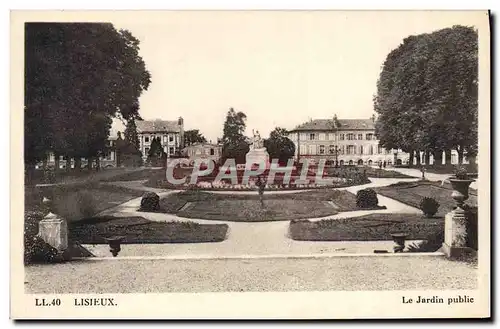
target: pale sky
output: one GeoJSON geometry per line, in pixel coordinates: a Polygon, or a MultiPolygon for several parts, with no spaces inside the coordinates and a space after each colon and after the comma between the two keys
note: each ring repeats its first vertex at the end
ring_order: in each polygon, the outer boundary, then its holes
{"type": "Polygon", "coordinates": [[[372,101],[381,67],[388,53],[399,45],[405,37],[453,26],[457,24],[475,26],[479,19],[484,19],[484,12],[447,11],[441,12],[313,11],[189,11],[179,12],[158,11],[112,16],[116,28],[126,28],[140,40],[140,52],[152,77],[150,88],[140,98],[140,114],[145,119],[175,120],[182,115],[186,129],[199,129],[210,141],[222,136],[223,121],[230,106],[248,115],[246,134],[250,136],[252,129],[257,129],[264,138],[277,126],[289,129],[312,118],[331,118],[335,113],[340,118],[368,118],[373,114],[372,101]]]}

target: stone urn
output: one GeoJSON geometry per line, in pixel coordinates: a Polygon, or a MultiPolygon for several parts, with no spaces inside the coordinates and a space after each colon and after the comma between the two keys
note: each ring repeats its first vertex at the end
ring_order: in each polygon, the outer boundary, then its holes
{"type": "Polygon", "coordinates": [[[449,180],[451,184],[453,189],[452,196],[456,203],[458,208],[463,209],[464,202],[469,198],[469,187],[471,183],[475,181],[476,180],[470,179],[466,179],[450,178],[449,180]]]}

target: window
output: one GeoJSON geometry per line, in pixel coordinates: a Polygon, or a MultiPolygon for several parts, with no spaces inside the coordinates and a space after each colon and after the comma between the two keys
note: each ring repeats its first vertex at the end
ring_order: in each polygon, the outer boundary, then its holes
{"type": "Polygon", "coordinates": [[[362,134],[358,134],[358,140],[362,140],[363,139],[363,135],[362,134]]]}
{"type": "Polygon", "coordinates": [[[374,149],[373,145],[370,145],[370,155],[373,155],[374,153],[374,149]]]}
{"type": "Polygon", "coordinates": [[[174,139],[173,135],[169,135],[169,142],[173,142],[174,140],[174,139]]]}
{"type": "Polygon", "coordinates": [[[300,133],[300,140],[306,140],[306,134],[304,133],[300,133]]]}
{"type": "Polygon", "coordinates": [[[210,155],[215,155],[215,151],[212,147],[210,150],[210,155]]]}
{"type": "Polygon", "coordinates": [[[145,136],[144,139],[145,143],[149,143],[149,136],[145,136]]]}
{"type": "Polygon", "coordinates": [[[150,148],[145,148],[145,155],[148,155],[149,153],[150,148]]]}
{"type": "Polygon", "coordinates": [[[340,134],[339,138],[340,136],[340,140],[344,140],[344,134],[340,134]]]}
{"type": "Polygon", "coordinates": [[[308,154],[310,155],[314,155],[316,154],[315,145],[309,145],[309,150],[308,154]]]}
{"type": "Polygon", "coordinates": [[[330,145],[329,148],[329,153],[331,154],[335,154],[335,145],[330,145]]]}
{"type": "Polygon", "coordinates": [[[373,134],[371,133],[367,134],[366,135],[366,140],[372,140],[373,138],[373,134]]]}
{"type": "Polygon", "coordinates": [[[315,134],[314,133],[310,133],[309,135],[309,139],[311,140],[315,140],[315,134]]]}
{"type": "Polygon", "coordinates": [[[348,135],[347,133],[347,140],[354,140],[355,139],[355,135],[353,133],[349,133],[348,135]]]}
{"type": "Polygon", "coordinates": [[[169,154],[172,155],[174,154],[174,147],[169,147],[169,154]]]}
{"type": "Polygon", "coordinates": [[[325,133],[320,133],[319,136],[319,140],[325,140],[326,136],[325,137],[325,133]]]}
{"type": "Polygon", "coordinates": [[[306,154],[307,150],[306,149],[306,145],[300,145],[300,154],[306,154]]]}
{"type": "Polygon", "coordinates": [[[364,149],[363,151],[363,146],[359,146],[359,154],[362,155],[363,155],[364,151],[363,153],[364,149]]]}
{"type": "Polygon", "coordinates": [[[325,152],[325,146],[324,145],[320,145],[319,148],[319,154],[324,154],[325,152]]]}
{"type": "Polygon", "coordinates": [[[163,142],[166,143],[167,141],[167,136],[164,135],[163,138],[163,142]]]}
{"type": "Polygon", "coordinates": [[[347,154],[352,155],[354,155],[356,150],[356,149],[355,145],[348,145],[347,150],[347,154]]]}
{"type": "Polygon", "coordinates": [[[329,140],[335,140],[335,134],[333,133],[329,133],[329,140]]]}
{"type": "Polygon", "coordinates": [[[383,151],[383,147],[382,149],[381,145],[378,145],[378,154],[383,154],[384,152],[383,151]]]}

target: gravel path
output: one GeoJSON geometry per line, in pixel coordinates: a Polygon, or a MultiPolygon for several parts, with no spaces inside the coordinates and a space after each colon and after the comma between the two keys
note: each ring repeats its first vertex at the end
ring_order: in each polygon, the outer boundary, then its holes
{"type": "MultiPolygon", "coordinates": [[[[388,241],[378,241],[342,243],[330,241],[294,241],[288,237],[289,221],[257,222],[233,222],[185,218],[179,217],[173,214],[138,212],[141,198],[137,198],[101,213],[98,215],[129,216],[140,216],[152,221],[162,222],[177,221],[188,221],[203,224],[225,223],[229,225],[227,240],[216,243],[188,244],[132,245],[125,245],[120,256],[179,256],[184,255],[190,257],[198,256],[205,257],[260,255],[276,254],[285,255],[297,255],[343,253],[373,253],[373,250],[392,250],[393,243],[388,236],[388,241]]],[[[392,199],[379,195],[379,204],[388,207],[383,210],[368,210],[345,212],[330,216],[308,219],[315,222],[326,218],[352,218],[375,213],[421,213],[419,210],[392,199]]],[[[362,188],[385,186],[400,181],[414,181],[418,179],[371,178],[372,182],[368,184],[338,189],[355,193],[362,188]]],[[[109,257],[109,251],[106,245],[93,246],[84,245],[98,257],[109,257]]],[[[119,182],[120,186],[135,187],[140,182],[119,182]]],[[[159,190],[157,194],[161,197],[180,191],[165,191],[159,190]]]]}
{"type": "MultiPolygon", "coordinates": [[[[391,168],[387,170],[391,170],[399,172],[406,175],[418,177],[420,178],[422,175],[420,170],[419,169],[411,168],[391,168]]],[[[425,178],[431,181],[442,181],[448,179],[451,175],[452,177],[452,173],[448,174],[441,174],[426,172],[425,174],[425,178]]],[[[477,180],[471,184],[470,187],[474,189],[477,189],[477,180]]]]}
{"type": "Polygon", "coordinates": [[[214,260],[131,260],[71,262],[66,264],[30,266],[25,267],[25,293],[126,293],[253,291],[291,291],[358,290],[404,290],[477,289],[477,270],[466,263],[449,261],[442,257],[363,257],[359,256],[316,259],[285,259],[214,260]]]}

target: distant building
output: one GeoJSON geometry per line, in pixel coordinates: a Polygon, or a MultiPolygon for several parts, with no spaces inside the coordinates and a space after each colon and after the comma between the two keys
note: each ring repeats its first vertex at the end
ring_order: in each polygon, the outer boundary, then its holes
{"type": "MultiPolygon", "coordinates": [[[[297,160],[306,158],[315,161],[322,159],[333,161],[338,161],[338,165],[377,165],[385,161],[387,165],[405,165],[409,163],[409,154],[400,150],[390,149],[386,149],[381,146],[375,134],[375,119],[337,119],[338,126],[334,126],[334,119],[315,119],[302,124],[291,130],[288,137],[295,143],[295,159],[297,160]]],[[[458,155],[456,150],[452,150],[451,155],[451,164],[458,164],[458,155]]],[[[423,151],[420,154],[421,164],[425,163],[423,151]]],[[[430,157],[430,164],[435,164],[432,154],[430,157]]],[[[445,156],[443,151],[443,160],[442,164],[445,164],[445,156]]],[[[468,163],[467,158],[464,157],[463,162],[468,163]]],[[[418,161],[414,157],[414,165],[418,161]]]]}
{"type": "MultiPolygon", "coordinates": [[[[109,136],[108,139],[108,150],[103,156],[99,157],[99,168],[113,168],[117,167],[116,144],[117,136],[109,136]]],[[[65,169],[69,166],[74,169],[75,163],[73,158],[69,163],[67,157],[63,156],[59,156],[59,169],[65,169]]],[[[49,153],[47,160],[47,164],[48,168],[55,168],[56,159],[53,153],[49,153]]],[[[86,167],[89,161],[85,158],[81,158],[81,166],[86,167]]],[[[42,168],[43,164],[39,163],[35,168],[42,168]]],[[[93,166],[95,167],[95,163],[93,166]]]]}
{"type": "Polygon", "coordinates": [[[315,161],[322,159],[333,161],[338,161],[338,165],[376,165],[385,161],[387,165],[391,165],[395,163],[408,163],[409,155],[399,150],[387,150],[380,146],[375,134],[375,123],[373,119],[339,119],[336,127],[332,119],[315,119],[300,125],[290,131],[289,138],[295,143],[295,159],[297,160],[306,158],[315,161]]]}
{"type": "Polygon", "coordinates": [[[136,120],[135,123],[136,123],[139,140],[140,150],[143,155],[143,159],[146,160],[149,152],[151,143],[154,138],[160,137],[161,144],[165,153],[169,156],[178,155],[183,148],[184,142],[184,122],[182,116],[177,121],[153,120],[136,120]]]}
{"type": "Polygon", "coordinates": [[[196,143],[183,148],[182,154],[188,157],[190,163],[194,163],[195,159],[209,159],[218,162],[222,154],[222,145],[218,144],[208,143],[196,143]]]}

